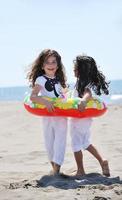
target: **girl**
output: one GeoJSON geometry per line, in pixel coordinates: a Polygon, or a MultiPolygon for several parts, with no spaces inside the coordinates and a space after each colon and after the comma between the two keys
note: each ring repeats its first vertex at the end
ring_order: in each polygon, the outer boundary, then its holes
{"type": "MultiPolygon", "coordinates": [[[[84,110],[87,102],[92,96],[91,88],[97,95],[101,95],[102,92],[106,94],[108,94],[109,93],[108,88],[109,84],[105,81],[105,77],[97,68],[97,66],[95,61],[92,57],[79,55],[74,62],[74,72],[75,76],[77,79],[76,83],[75,88],[72,95],[73,97],[77,97],[77,96],[81,98],[81,101],[78,107],[79,110],[82,111],[84,110]]],[[[72,146],[74,154],[75,159],[77,164],[77,172],[76,174],[77,176],[86,174],[83,165],[83,157],[82,150],[85,149],[89,151],[99,162],[102,169],[102,173],[106,176],[110,176],[108,161],[103,159],[95,147],[91,144],[90,139],[90,129],[92,121],[92,119],[90,118],[79,119],[77,118],[74,118],[70,119],[70,127],[72,146]]]]}
{"type": "MultiPolygon", "coordinates": [[[[64,72],[64,67],[61,60],[61,56],[55,50],[47,49],[43,50],[33,64],[31,69],[27,76],[32,85],[32,92],[30,97],[31,101],[38,103],[44,104],[47,108],[49,112],[53,112],[54,108],[53,103],[43,98],[43,96],[52,97],[63,97],[62,88],[66,88],[66,78],[64,72]]],[[[59,173],[61,165],[62,165],[64,158],[65,149],[66,143],[67,121],[67,118],[57,117],[43,117],[42,121],[45,143],[49,159],[53,169],[53,174],[55,174],[59,173]]]]}

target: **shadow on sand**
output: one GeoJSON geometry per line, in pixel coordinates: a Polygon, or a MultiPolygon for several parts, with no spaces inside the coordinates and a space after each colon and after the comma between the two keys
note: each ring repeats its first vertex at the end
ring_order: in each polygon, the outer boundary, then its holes
{"type": "Polygon", "coordinates": [[[95,184],[97,189],[98,186],[97,185],[101,185],[108,186],[115,184],[122,184],[122,180],[120,180],[119,176],[117,177],[111,178],[110,176],[109,178],[101,175],[102,174],[96,173],[91,173],[81,177],[70,176],[63,174],[52,176],[54,175],[47,175],[43,176],[40,180],[36,180],[37,184],[37,187],[46,187],[51,186],[62,189],[75,189],[80,187],[82,188],[86,186],[86,185],[90,185],[95,187],[95,184]]]}
{"type": "Polygon", "coordinates": [[[7,189],[12,189],[25,188],[27,189],[31,187],[34,188],[45,188],[49,186],[56,187],[54,188],[66,189],[64,190],[70,189],[83,188],[87,187],[90,189],[96,189],[105,190],[106,188],[111,189],[118,185],[122,184],[122,181],[119,176],[117,177],[106,177],[98,173],[90,173],[88,174],[80,177],[65,175],[66,174],[54,175],[46,175],[42,177],[38,180],[39,179],[31,180],[25,180],[18,182],[10,183],[3,186],[7,189]]]}

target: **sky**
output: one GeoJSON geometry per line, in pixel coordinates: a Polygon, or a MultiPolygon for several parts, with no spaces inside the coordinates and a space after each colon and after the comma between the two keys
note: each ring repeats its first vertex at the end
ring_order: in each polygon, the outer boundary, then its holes
{"type": "Polygon", "coordinates": [[[41,51],[47,48],[55,49],[61,55],[63,64],[65,65],[68,82],[73,82],[75,79],[73,73],[73,59],[78,55],[84,53],[93,57],[96,61],[99,68],[105,75],[108,80],[122,79],[122,0],[63,0],[59,1],[55,0],[4,0],[0,0],[0,87],[29,85],[26,79],[27,70],[31,64],[37,57],[41,51]]]}

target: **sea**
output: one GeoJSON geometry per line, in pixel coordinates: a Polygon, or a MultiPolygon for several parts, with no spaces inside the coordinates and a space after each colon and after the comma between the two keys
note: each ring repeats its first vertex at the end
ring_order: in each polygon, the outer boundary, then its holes
{"type": "MultiPolygon", "coordinates": [[[[30,93],[31,91],[31,89],[27,86],[17,86],[15,87],[0,87],[0,101],[23,101],[26,95],[30,93]]],[[[103,100],[105,103],[110,105],[111,104],[122,104],[122,80],[113,80],[109,82],[111,83],[110,84],[109,88],[110,94],[108,95],[101,95],[99,98],[103,100]]],[[[69,84],[70,88],[73,88],[74,83],[71,83],[69,84]]]]}

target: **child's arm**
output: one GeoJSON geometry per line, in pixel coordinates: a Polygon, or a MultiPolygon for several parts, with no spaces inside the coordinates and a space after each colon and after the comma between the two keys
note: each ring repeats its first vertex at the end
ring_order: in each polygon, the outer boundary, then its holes
{"type": "Polygon", "coordinates": [[[37,84],[36,84],[33,89],[30,96],[30,100],[33,102],[42,104],[46,106],[49,112],[50,112],[54,111],[54,107],[52,102],[50,102],[42,97],[40,96],[38,96],[39,91],[40,93],[41,87],[41,86],[37,84]]]}
{"type": "Polygon", "coordinates": [[[83,98],[82,96],[79,106],[78,104],[78,108],[81,112],[82,111],[85,109],[87,102],[91,99],[92,95],[91,90],[88,88],[86,88],[84,92],[83,98]]]}

